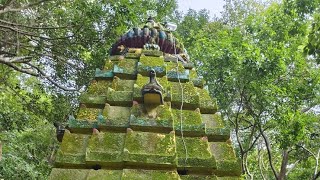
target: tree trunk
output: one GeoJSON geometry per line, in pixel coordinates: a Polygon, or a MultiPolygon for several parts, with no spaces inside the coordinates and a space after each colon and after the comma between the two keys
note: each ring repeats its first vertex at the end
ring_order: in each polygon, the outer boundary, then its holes
{"type": "Polygon", "coordinates": [[[283,150],[282,155],[282,159],[280,172],[278,176],[278,180],[284,180],[286,176],[286,169],[288,162],[289,156],[289,152],[286,148],[286,150],[283,150]]]}

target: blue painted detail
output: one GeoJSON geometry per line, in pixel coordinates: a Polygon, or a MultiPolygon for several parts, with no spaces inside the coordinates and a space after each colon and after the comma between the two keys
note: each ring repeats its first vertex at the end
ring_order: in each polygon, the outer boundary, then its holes
{"type": "Polygon", "coordinates": [[[107,71],[101,70],[97,68],[95,72],[95,77],[102,78],[113,78],[114,76],[113,72],[110,70],[107,71]]]}

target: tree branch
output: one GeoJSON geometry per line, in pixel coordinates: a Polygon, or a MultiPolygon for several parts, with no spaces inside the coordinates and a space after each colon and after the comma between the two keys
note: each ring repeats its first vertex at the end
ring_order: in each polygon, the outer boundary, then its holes
{"type": "Polygon", "coordinates": [[[15,8],[10,7],[10,5],[5,7],[3,10],[0,10],[0,14],[6,13],[9,12],[17,12],[31,7],[42,3],[48,1],[52,1],[50,0],[40,0],[40,1],[33,3],[31,3],[21,7],[15,8]]]}

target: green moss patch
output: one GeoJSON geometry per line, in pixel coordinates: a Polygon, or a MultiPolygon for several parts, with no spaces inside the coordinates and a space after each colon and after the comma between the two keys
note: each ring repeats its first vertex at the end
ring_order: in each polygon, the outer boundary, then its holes
{"type": "Polygon", "coordinates": [[[139,59],[141,55],[140,53],[130,53],[130,52],[126,54],[125,57],[125,58],[130,59],[139,59]]]}
{"type": "Polygon", "coordinates": [[[112,55],[114,56],[109,56],[108,59],[110,61],[118,61],[123,59],[123,55],[112,55]]]}
{"type": "Polygon", "coordinates": [[[181,132],[181,122],[182,120],[182,129],[184,134],[189,135],[204,135],[205,131],[205,126],[202,122],[202,118],[199,109],[193,110],[182,110],[182,112],[178,109],[172,109],[172,111],[174,122],[174,128],[177,134],[180,134],[181,132]],[[181,120],[181,115],[182,115],[182,119],[181,120]]]}
{"type": "Polygon", "coordinates": [[[117,76],[124,79],[135,79],[137,72],[136,67],[137,69],[137,60],[131,59],[123,59],[125,60],[120,60],[118,64],[116,65],[114,65],[113,73],[117,76]]]}
{"type": "Polygon", "coordinates": [[[107,91],[110,86],[111,88],[112,82],[111,80],[104,80],[94,81],[96,80],[92,81],[88,88],[88,89],[86,94],[91,95],[98,95],[105,96],[107,95],[107,91]]]}
{"type": "Polygon", "coordinates": [[[94,127],[97,122],[91,122],[84,120],[76,120],[73,116],[69,116],[68,122],[68,126],[72,131],[73,132],[79,132],[83,133],[90,132],[92,127],[94,127]]]}
{"type": "Polygon", "coordinates": [[[60,149],[58,150],[55,162],[55,165],[59,167],[73,167],[84,166],[85,164],[85,157],[86,149],[89,137],[89,135],[80,134],[76,134],[70,133],[67,129],[64,134],[63,140],[61,144],[60,149]]]}
{"type": "Polygon", "coordinates": [[[190,81],[192,81],[195,87],[203,88],[205,81],[201,78],[198,77],[196,70],[192,69],[191,71],[190,69],[190,81]]]}
{"type": "Polygon", "coordinates": [[[178,174],[176,171],[156,170],[149,170],[131,169],[124,169],[123,171],[122,180],[162,180],[178,180],[180,179],[178,174]]]}
{"type": "Polygon", "coordinates": [[[93,108],[86,108],[85,106],[81,106],[79,109],[77,116],[77,120],[81,120],[91,122],[96,122],[97,120],[98,115],[101,113],[101,109],[93,108]]]}
{"type": "Polygon", "coordinates": [[[171,112],[170,107],[168,104],[162,105],[157,106],[153,108],[147,107],[147,108],[142,104],[134,104],[131,109],[130,123],[130,127],[144,131],[149,130],[154,130],[158,132],[161,131],[172,131],[173,129],[173,117],[171,112]]]}
{"type": "Polygon", "coordinates": [[[86,151],[86,163],[94,165],[97,164],[104,166],[120,166],[122,163],[122,154],[124,145],[125,133],[100,132],[98,133],[94,133],[91,137],[88,142],[88,145],[86,151]]]}
{"type": "Polygon", "coordinates": [[[133,96],[133,92],[131,91],[116,91],[110,88],[108,90],[107,102],[111,105],[116,106],[128,106],[126,107],[132,106],[133,96]]]}
{"type": "Polygon", "coordinates": [[[189,81],[189,70],[184,68],[181,62],[178,62],[178,64],[174,62],[168,62],[166,63],[167,67],[167,76],[169,81],[179,82],[180,79],[180,82],[185,82],[189,81]]]}
{"type": "Polygon", "coordinates": [[[149,72],[152,68],[153,69],[156,71],[156,75],[157,77],[161,77],[166,75],[166,66],[165,66],[163,57],[159,57],[145,56],[141,56],[138,65],[138,73],[144,76],[149,76],[149,72]]]}
{"type": "Polygon", "coordinates": [[[215,158],[217,162],[217,169],[215,173],[219,176],[239,176],[241,173],[241,166],[239,161],[234,152],[233,148],[230,141],[229,140],[225,142],[210,142],[210,147],[211,151],[215,157],[215,158]]]}
{"type": "Polygon", "coordinates": [[[213,114],[216,113],[217,109],[217,104],[216,99],[212,99],[209,94],[208,90],[199,88],[196,88],[197,91],[199,95],[200,105],[200,109],[201,113],[209,114],[213,114]]]}
{"type": "Polygon", "coordinates": [[[48,179],[51,180],[76,180],[74,179],[81,180],[86,180],[87,174],[88,176],[89,170],[87,169],[65,169],[53,168],[50,175],[48,179]]]}
{"type": "Polygon", "coordinates": [[[155,165],[160,166],[158,165],[173,167],[176,165],[176,148],[174,131],[168,134],[160,133],[142,132],[134,131],[128,128],[125,141],[124,156],[124,161],[133,166],[135,165],[140,166],[150,166],[155,165]]]}
{"type": "Polygon", "coordinates": [[[90,170],[86,180],[120,180],[123,172],[122,170],[109,170],[101,169],[99,170],[90,170]]]}
{"type": "Polygon", "coordinates": [[[195,109],[199,107],[199,95],[191,82],[183,83],[179,84],[178,82],[170,82],[171,88],[172,101],[172,106],[180,109],[182,101],[183,101],[183,109],[195,109]],[[181,85],[183,89],[183,95],[182,97],[181,85]]]}
{"type": "Polygon", "coordinates": [[[111,104],[105,104],[105,108],[103,109],[102,113],[98,118],[99,126],[100,128],[113,129],[111,128],[121,129],[129,127],[130,107],[114,106],[109,105],[111,104]]]}
{"type": "Polygon", "coordinates": [[[115,76],[113,80],[111,88],[116,91],[133,91],[133,86],[135,82],[135,80],[127,80],[121,79],[115,76]]]}
{"type": "Polygon", "coordinates": [[[82,94],[80,97],[80,101],[82,104],[93,105],[102,105],[106,103],[107,101],[107,96],[89,95],[91,94],[82,94]]]}
{"type": "Polygon", "coordinates": [[[184,168],[184,167],[192,169],[206,169],[210,171],[216,168],[216,163],[214,157],[209,150],[208,138],[204,137],[176,137],[177,147],[178,164],[178,168],[180,167],[184,168]],[[185,149],[186,147],[187,151],[185,149]]]}

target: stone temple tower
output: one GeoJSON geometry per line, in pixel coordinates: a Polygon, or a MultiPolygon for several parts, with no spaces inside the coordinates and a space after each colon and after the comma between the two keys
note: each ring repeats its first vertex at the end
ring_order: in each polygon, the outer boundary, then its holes
{"type": "Polygon", "coordinates": [[[120,180],[146,180],[153,179],[157,180],[178,179],[186,180],[197,179],[228,179],[233,180],[240,179],[241,168],[230,141],[230,131],[226,129],[217,110],[216,100],[211,98],[208,92],[204,87],[204,81],[199,77],[182,44],[172,35],[172,23],[157,23],[150,17],[144,26],[131,29],[120,38],[111,48],[110,55],[101,69],[96,69],[95,76],[87,90],[80,98],[81,103],[76,117],[70,117],[68,121],[68,127],[64,132],[60,148],[57,153],[55,160],[55,165],[48,179],[55,180],[120,180]]]}

